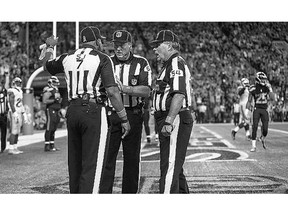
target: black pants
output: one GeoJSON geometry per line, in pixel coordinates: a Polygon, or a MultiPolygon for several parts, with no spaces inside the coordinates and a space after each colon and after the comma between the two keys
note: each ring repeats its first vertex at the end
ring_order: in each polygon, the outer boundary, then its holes
{"type": "Polygon", "coordinates": [[[57,129],[58,125],[60,121],[60,116],[59,118],[58,110],[50,109],[52,108],[47,108],[45,112],[47,121],[46,125],[46,129],[44,134],[45,142],[54,141],[55,137],[55,132],[57,129]]]}
{"type": "Polygon", "coordinates": [[[252,140],[256,140],[258,127],[259,121],[261,118],[262,126],[261,131],[263,136],[266,137],[268,133],[268,129],[269,117],[268,111],[266,109],[256,108],[255,109],[253,112],[253,118],[252,135],[252,140]]]}
{"type": "Polygon", "coordinates": [[[234,124],[235,126],[239,124],[240,113],[234,113],[234,124]]]}
{"type": "Polygon", "coordinates": [[[168,114],[168,112],[155,112],[155,118],[159,129],[160,147],[160,174],[161,172],[160,181],[160,193],[189,193],[189,189],[183,170],[183,165],[185,161],[186,154],[188,145],[192,130],[193,125],[193,121],[190,109],[180,112],[176,117],[173,125],[175,126],[170,136],[166,137],[162,135],[161,130],[168,114]]]}
{"type": "Polygon", "coordinates": [[[109,119],[111,123],[111,134],[110,138],[108,155],[100,188],[100,193],[112,193],[115,174],[116,162],[121,142],[122,142],[123,154],[123,164],[122,187],[122,193],[137,193],[138,191],[139,176],[140,156],[141,141],[143,118],[142,109],[126,109],[127,114],[131,127],[131,129],[128,135],[122,140],[122,129],[121,125],[120,120],[116,112],[113,111],[108,113],[109,119]]]}
{"type": "Polygon", "coordinates": [[[7,116],[6,114],[2,114],[0,115],[0,119],[1,135],[1,152],[3,152],[6,148],[6,144],[7,128],[7,116]]]}
{"type": "Polygon", "coordinates": [[[81,100],[77,100],[71,102],[68,108],[66,116],[67,118],[68,140],[68,159],[69,181],[70,193],[98,193],[105,157],[105,152],[107,149],[109,134],[109,129],[106,110],[102,105],[98,105],[95,103],[89,103],[89,105],[81,105],[81,100]]]}

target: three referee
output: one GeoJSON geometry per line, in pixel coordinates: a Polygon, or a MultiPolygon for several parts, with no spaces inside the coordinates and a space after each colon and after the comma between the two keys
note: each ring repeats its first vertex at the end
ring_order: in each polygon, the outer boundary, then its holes
{"type": "Polygon", "coordinates": [[[153,98],[152,105],[155,111],[154,115],[159,132],[160,144],[160,170],[161,174],[160,179],[160,193],[189,193],[187,182],[183,170],[183,166],[189,141],[191,135],[194,119],[189,108],[192,104],[191,92],[192,90],[190,83],[191,74],[185,61],[179,54],[179,50],[180,48],[178,36],[169,30],[161,30],[157,35],[155,40],[150,43],[156,55],[157,60],[162,62],[163,65],[156,81],[156,86],[153,92],[153,98]]]}
{"type": "Polygon", "coordinates": [[[54,36],[47,38],[46,43],[48,47],[43,62],[45,68],[50,74],[65,73],[67,85],[69,105],[66,116],[67,120],[68,138],[68,159],[69,181],[70,193],[98,193],[109,137],[109,128],[105,105],[105,99],[101,93],[101,88],[106,91],[109,98],[119,118],[121,129],[121,136],[124,138],[130,130],[130,126],[115,79],[113,62],[109,56],[102,52],[103,48],[103,39],[98,28],[91,26],[81,29],[80,36],[82,47],[68,54],[63,54],[53,60],[48,61],[52,55],[54,46],[59,42],[54,36]]]}

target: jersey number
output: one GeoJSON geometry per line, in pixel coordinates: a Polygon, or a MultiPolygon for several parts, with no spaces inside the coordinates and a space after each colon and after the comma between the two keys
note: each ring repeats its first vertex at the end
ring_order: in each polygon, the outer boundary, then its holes
{"type": "Polygon", "coordinates": [[[267,102],[267,100],[266,95],[268,94],[264,93],[260,93],[257,98],[256,100],[256,104],[266,104],[267,102]]]}

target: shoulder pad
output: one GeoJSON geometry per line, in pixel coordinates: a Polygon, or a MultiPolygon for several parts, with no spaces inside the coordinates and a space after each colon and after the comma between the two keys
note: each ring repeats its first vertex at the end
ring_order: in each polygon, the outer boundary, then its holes
{"type": "Polygon", "coordinates": [[[255,85],[251,85],[249,88],[249,92],[251,92],[255,90],[256,88],[256,86],[255,85]]]}
{"type": "Polygon", "coordinates": [[[51,87],[48,86],[44,87],[43,92],[49,92],[55,90],[51,87]]]}

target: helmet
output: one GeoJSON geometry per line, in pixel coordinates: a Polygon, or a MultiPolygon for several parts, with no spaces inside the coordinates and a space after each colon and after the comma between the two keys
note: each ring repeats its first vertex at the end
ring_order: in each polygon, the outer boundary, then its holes
{"type": "Polygon", "coordinates": [[[17,77],[15,77],[12,81],[12,85],[11,83],[12,87],[21,87],[22,83],[22,82],[21,78],[17,77]]]}
{"type": "Polygon", "coordinates": [[[257,72],[256,75],[256,79],[255,77],[256,83],[257,83],[261,85],[265,85],[265,84],[268,80],[268,79],[265,73],[263,72],[257,72]]]}
{"type": "Polygon", "coordinates": [[[60,83],[59,79],[55,76],[51,76],[48,81],[48,85],[51,87],[55,87],[59,85],[60,85],[60,83]]]}
{"type": "Polygon", "coordinates": [[[246,78],[242,78],[241,81],[241,85],[244,87],[248,87],[249,85],[249,80],[246,78]]]}

